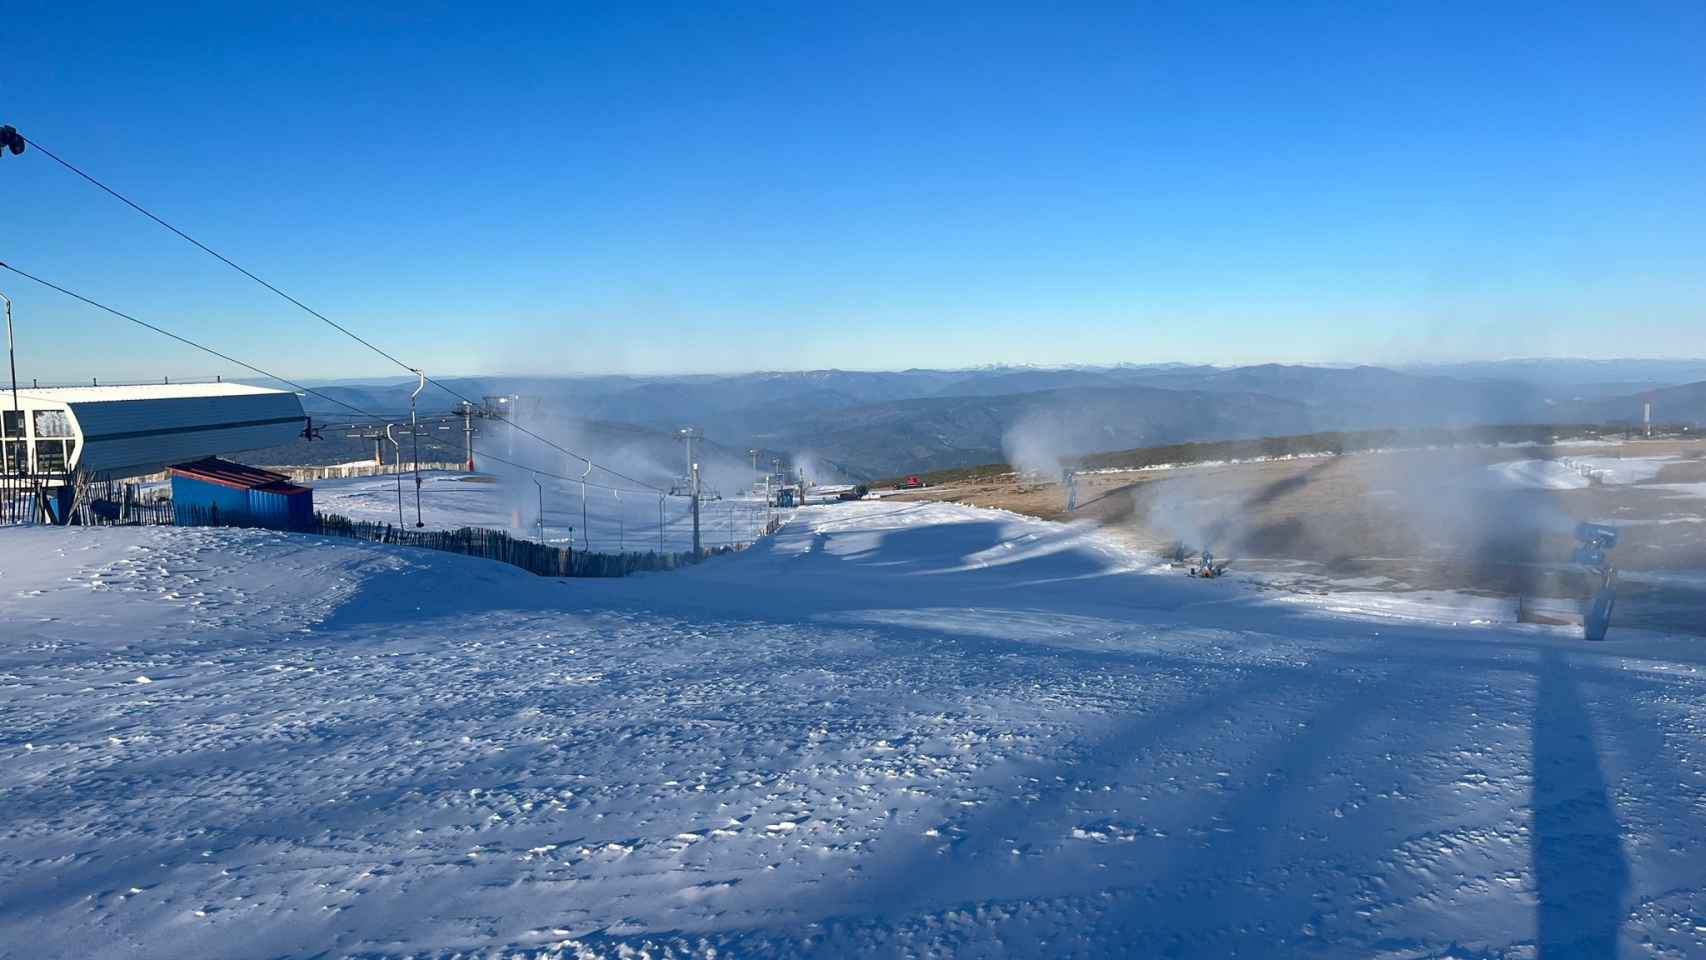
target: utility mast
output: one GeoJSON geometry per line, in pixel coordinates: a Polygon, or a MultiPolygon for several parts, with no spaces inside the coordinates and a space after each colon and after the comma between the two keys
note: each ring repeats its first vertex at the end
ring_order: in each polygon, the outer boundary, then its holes
{"type": "MultiPolygon", "coordinates": [[[[27,455],[27,448],[22,439],[25,434],[17,384],[11,298],[0,293],[0,300],[4,300],[4,309],[11,374],[11,389],[13,409],[14,431],[19,442],[12,444],[0,444],[4,451],[10,451],[19,458],[19,464],[15,466],[8,462],[4,463],[7,474],[27,472],[22,467],[23,460],[27,455]]],[[[0,128],[0,137],[4,137],[8,131],[15,135],[11,127],[0,128]]],[[[21,152],[22,146],[13,147],[13,153],[21,152]]]]}
{"type": "Polygon", "coordinates": [[[418,369],[413,369],[421,381],[410,397],[411,409],[411,417],[410,428],[413,441],[414,480],[416,496],[417,516],[416,528],[424,527],[421,504],[421,491],[422,481],[420,475],[418,440],[419,432],[416,410],[416,399],[425,386],[426,379],[423,372],[418,369]]]}
{"type": "Polygon", "coordinates": [[[691,468],[691,501],[693,536],[693,552],[696,559],[702,556],[702,552],[700,528],[700,467],[696,461],[691,468]]]}
{"type": "MultiPolygon", "coordinates": [[[[536,474],[532,479],[538,490],[539,511],[538,516],[539,542],[542,546],[547,544],[545,529],[545,522],[543,496],[543,486],[536,474]]],[[[572,548],[572,537],[571,539],[571,550],[572,548]]]]}
{"type": "Polygon", "coordinates": [[[394,455],[398,512],[398,527],[400,531],[404,525],[402,482],[402,464],[400,448],[400,444],[393,435],[394,424],[387,423],[385,427],[385,438],[392,444],[394,455]]]}
{"type": "Polygon", "coordinates": [[[695,427],[684,427],[678,433],[678,438],[684,441],[686,446],[688,489],[691,507],[692,525],[692,549],[695,560],[701,557],[700,508],[700,474],[699,465],[694,456],[694,442],[702,436],[695,427]]]}

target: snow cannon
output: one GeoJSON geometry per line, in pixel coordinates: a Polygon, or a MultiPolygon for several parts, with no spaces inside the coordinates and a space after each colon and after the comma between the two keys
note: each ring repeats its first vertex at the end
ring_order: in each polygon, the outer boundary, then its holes
{"type": "Polygon", "coordinates": [[[1187,575],[1196,578],[1212,579],[1222,576],[1231,561],[1227,560],[1216,560],[1211,550],[1205,547],[1202,551],[1200,562],[1188,568],[1187,575]]]}
{"type": "Polygon", "coordinates": [[[1592,595],[1585,601],[1583,615],[1584,637],[1591,641],[1603,640],[1607,632],[1616,600],[1616,571],[1609,563],[1607,552],[1615,548],[1618,541],[1618,530],[1606,524],[1582,521],[1577,527],[1576,534],[1579,544],[1575,551],[1574,562],[1590,568],[1599,574],[1599,584],[1592,595]]]}
{"type": "Polygon", "coordinates": [[[1577,525],[1576,538],[1579,542],[1573,556],[1573,563],[1597,569],[1603,569],[1607,563],[1606,553],[1616,547],[1618,540],[1618,529],[1605,524],[1585,521],[1577,525]]]}
{"type": "Polygon", "coordinates": [[[1577,525],[1576,532],[1577,539],[1585,543],[1594,543],[1606,550],[1614,549],[1618,541],[1618,529],[1607,524],[1589,521],[1585,521],[1577,525]]]}

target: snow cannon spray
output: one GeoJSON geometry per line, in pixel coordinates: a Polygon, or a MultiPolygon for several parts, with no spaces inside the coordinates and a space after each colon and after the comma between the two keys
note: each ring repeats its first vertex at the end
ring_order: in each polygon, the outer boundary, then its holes
{"type": "Polygon", "coordinates": [[[1608,630],[1616,599],[1615,568],[1610,565],[1607,553],[1616,547],[1618,540],[1618,529],[1602,523],[1582,522],[1576,527],[1576,537],[1579,542],[1573,557],[1574,563],[1587,567],[1599,577],[1599,585],[1593,594],[1586,600],[1583,619],[1585,640],[1602,641],[1608,630]]]}

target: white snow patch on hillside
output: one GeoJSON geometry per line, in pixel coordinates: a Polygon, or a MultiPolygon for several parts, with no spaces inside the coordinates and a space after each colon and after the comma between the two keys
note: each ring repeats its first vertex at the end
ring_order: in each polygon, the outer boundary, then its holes
{"type": "Polygon", "coordinates": [[[1643,484],[1653,480],[1667,464],[1677,462],[1677,458],[1668,456],[1637,458],[1574,456],[1550,460],[1521,460],[1490,464],[1483,484],[1496,489],[1581,489],[1596,483],[1607,485],[1643,484]]]}
{"type": "Polygon", "coordinates": [[[807,508],[772,541],[686,571],[620,580],[546,580],[468,557],[259,531],[192,529],[0,529],[0,953],[34,957],[517,956],[1482,956],[1706,955],[1706,656],[1697,639],[1613,632],[1613,642],[1587,646],[1561,628],[1450,624],[1462,609],[1337,612],[1342,594],[1284,603],[1248,584],[1149,574],[1137,555],[1077,529],[955,505],[870,502],[807,508]]]}
{"type": "Polygon", "coordinates": [[[1525,489],[1547,489],[1558,490],[1583,489],[1590,485],[1589,479],[1560,461],[1528,459],[1491,464],[1487,466],[1482,485],[1492,489],[1514,490],[1525,489]]]}
{"type": "Polygon", "coordinates": [[[1616,457],[1565,457],[1565,464],[1580,471],[1586,471],[1598,482],[1609,485],[1622,485],[1644,483],[1653,480],[1666,465],[1678,462],[1679,457],[1659,457],[1628,458],[1616,457]]]}

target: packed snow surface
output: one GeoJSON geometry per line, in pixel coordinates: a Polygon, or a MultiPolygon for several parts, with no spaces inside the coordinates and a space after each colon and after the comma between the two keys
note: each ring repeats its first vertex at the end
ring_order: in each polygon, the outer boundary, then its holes
{"type": "Polygon", "coordinates": [[[1186,580],[1077,528],[954,505],[865,502],[806,508],[772,540],[686,571],[618,580],[546,580],[468,557],[259,531],[154,528],[0,530],[0,954],[8,957],[933,956],[1685,957],[1706,955],[1706,657],[1697,638],[1627,634],[1590,646],[1563,628],[1470,624],[1487,612],[1415,603],[1397,615],[1276,599],[1250,582],[1186,580]]]}

